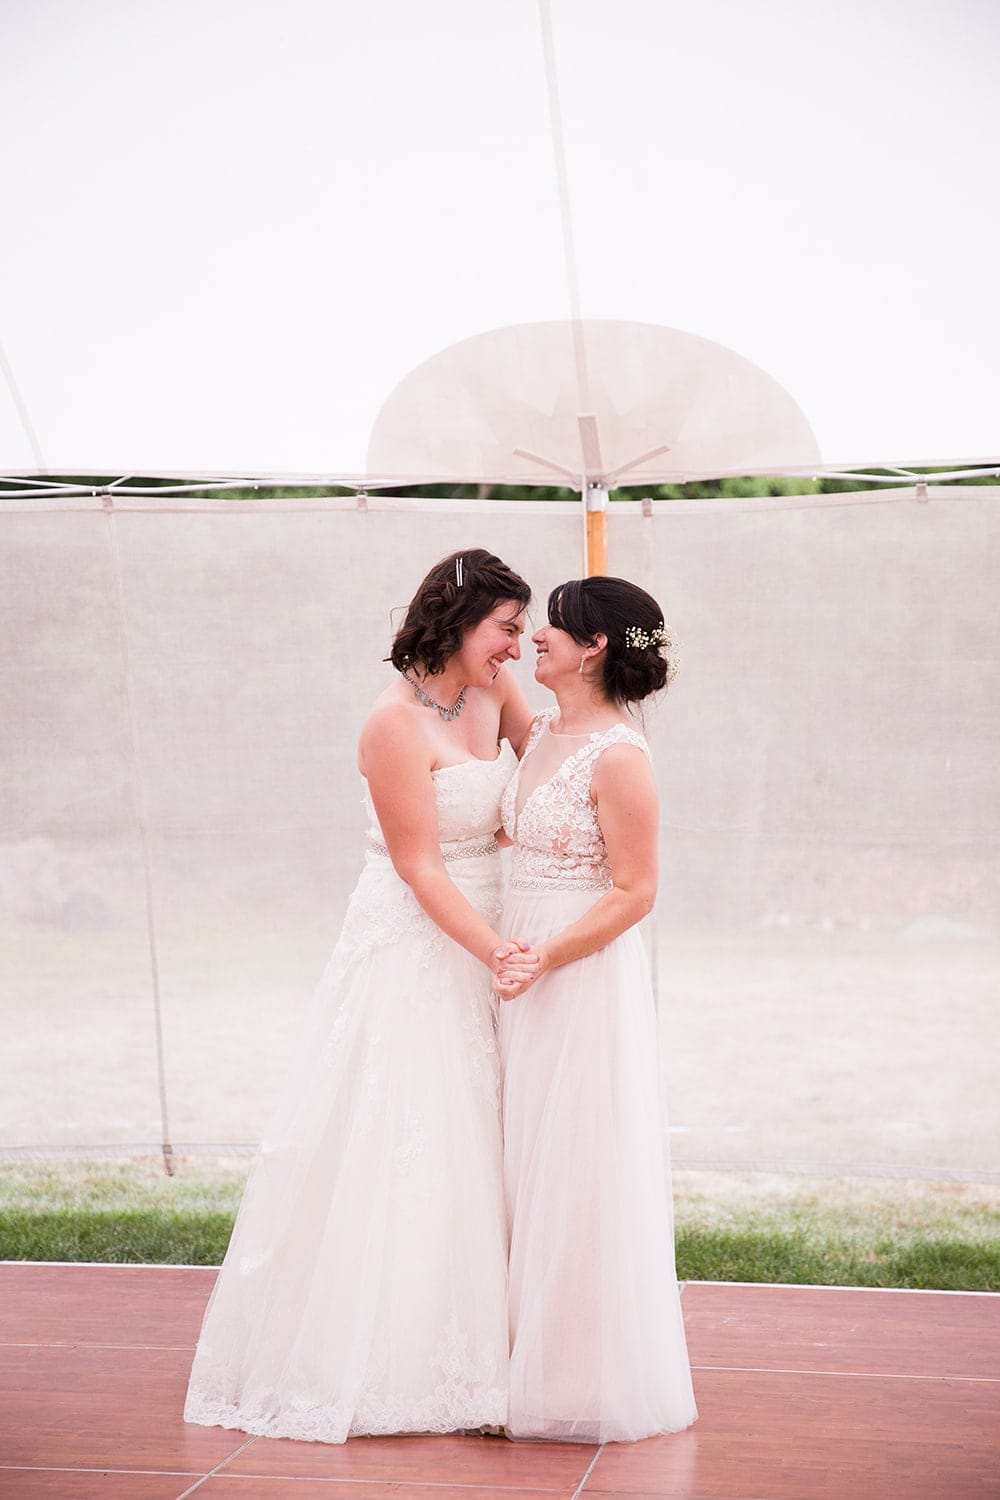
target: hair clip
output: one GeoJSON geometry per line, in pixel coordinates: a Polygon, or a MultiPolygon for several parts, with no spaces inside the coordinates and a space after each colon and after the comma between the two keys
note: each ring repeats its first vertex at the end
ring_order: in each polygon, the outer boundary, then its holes
{"type": "Polygon", "coordinates": [[[456,582],[456,588],[462,588],[464,580],[464,560],[461,555],[456,558],[455,566],[456,582]]]}

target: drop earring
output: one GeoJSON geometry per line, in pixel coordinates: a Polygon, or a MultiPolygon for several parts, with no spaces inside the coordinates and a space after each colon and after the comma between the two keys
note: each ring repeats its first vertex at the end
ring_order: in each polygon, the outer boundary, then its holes
{"type": "Polygon", "coordinates": [[[579,667],[579,673],[582,677],[583,674],[584,664],[587,659],[586,653],[581,656],[579,667]]]}

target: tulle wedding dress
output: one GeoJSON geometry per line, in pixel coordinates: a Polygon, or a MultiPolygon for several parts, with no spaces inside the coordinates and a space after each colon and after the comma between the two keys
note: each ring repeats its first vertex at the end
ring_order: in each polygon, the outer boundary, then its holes
{"type": "MultiPolygon", "coordinates": [[[[502,1179],[496,1010],[487,970],[433,925],[391,865],[369,800],[371,824],[365,867],[348,909],[342,935],[318,989],[295,1062],[254,1165],[223,1267],[207,1310],[184,1408],[186,1420],[264,1435],[339,1442],[356,1433],[443,1432],[505,1423],[507,1382],[506,1237],[502,1179]]],[[[495,762],[472,760],[433,773],[439,830],[448,873],[490,924],[498,925],[502,900],[500,862],[494,839],[500,796],[516,765],[506,742],[495,762]]]]}
{"type": "MultiPolygon", "coordinates": [[[[520,998],[502,1004],[500,1021],[507,1205],[511,1239],[509,1274],[511,1361],[507,1430],[511,1436],[590,1441],[628,1441],[689,1426],[696,1416],[675,1268],[672,1215],[655,1011],[642,936],[634,927],[593,955],[550,971],[520,998]]],[[[515,841],[504,931],[538,943],[574,923],[611,885],[606,851],[589,792],[595,764],[608,745],[624,742],[646,748],[644,738],[623,724],[584,737],[551,734],[554,709],[536,719],[520,766],[503,799],[503,827],[515,841]]]]}

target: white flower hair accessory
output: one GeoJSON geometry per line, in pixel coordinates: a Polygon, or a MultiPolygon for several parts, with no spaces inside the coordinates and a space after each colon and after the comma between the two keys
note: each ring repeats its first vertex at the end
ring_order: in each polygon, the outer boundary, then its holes
{"type": "Polygon", "coordinates": [[[649,632],[638,626],[627,626],[624,635],[626,649],[646,650],[651,645],[655,647],[659,656],[668,663],[667,682],[671,681],[677,674],[679,663],[677,655],[677,644],[664,624],[649,632]]]}

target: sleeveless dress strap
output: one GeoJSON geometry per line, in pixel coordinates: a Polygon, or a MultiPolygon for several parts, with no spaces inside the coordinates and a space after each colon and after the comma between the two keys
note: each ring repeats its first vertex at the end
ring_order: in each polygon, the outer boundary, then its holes
{"type": "Polygon", "coordinates": [[[642,750],[651,763],[652,758],[648,742],[640,733],[626,725],[617,724],[595,737],[588,748],[588,759],[593,766],[604,751],[613,744],[622,743],[628,744],[642,750]]]}

